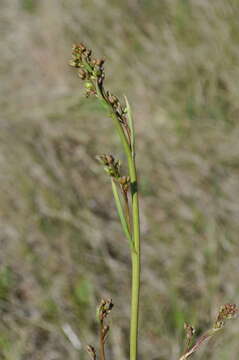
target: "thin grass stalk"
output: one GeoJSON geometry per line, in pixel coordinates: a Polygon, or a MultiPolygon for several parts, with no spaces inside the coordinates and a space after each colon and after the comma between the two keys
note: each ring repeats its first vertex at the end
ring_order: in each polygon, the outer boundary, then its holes
{"type": "Polygon", "coordinates": [[[127,159],[130,179],[131,185],[132,207],[133,235],[133,242],[134,246],[133,249],[131,248],[132,275],[131,288],[131,309],[130,332],[130,360],[137,360],[138,344],[138,330],[139,308],[140,282],[141,259],[140,248],[140,223],[139,210],[138,187],[137,174],[135,158],[135,154],[131,150],[124,133],[115,114],[112,114],[112,117],[116,126],[117,131],[124,147],[127,159]]]}
{"type": "Polygon", "coordinates": [[[81,79],[85,81],[86,95],[95,95],[100,101],[103,106],[108,112],[114,123],[127,159],[129,175],[129,183],[131,190],[131,207],[129,207],[127,193],[124,193],[125,189],[125,183],[122,184],[123,196],[125,203],[125,213],[123,210],[118,192],[116,187],[114,181],[119,179],[118,164],[116,169],[109,168],[108,160],[110,159],[110,163],[114,162],[111,157],[101,157],[106,166],[107,170],[112,178],[112,187],[117,209],[121,222],[122,227],[125,234],[132,244],[131,248],[132,270],[131,293],[131,310],[130,333],[130,360],[137,360],[138,334],[139,303],[140,283],[140,228],[139,209],[137,173],[136,168],[134,144],[134,128],[131,110],[127,98],[125,98],[126,108],[122,106],[117,98],[104,89],[104,59],[92,59],[92,54],[91,50],[87,49],[84,44],[73,45],[72,59],[69,64],[79,69],[79,75],[81,79]]]}
{"type": "MultiPolygon", "coordinates": [[[[140,281],[141,264],[140,243],[140,223],[139,210],[138,187],[137,174],[135,158],[135,153],[131,148],[128,142],[125,134],[117,117],[102,94],[101,90],[97,86],[96,88],[97,94],[107,107],[110,115],[114,123],[124,149],[126,156],[128,164],[129,173],[131,185],[132,207],[133,235],[133,249],[131,246],[131,262],[132,270],[131,293],[131,306],[130,329],[130,360],[137,360],[138,344],[138,331],[139,309],[140,281]]],[[[134,137],[133,131],[131,135],[133,139],[134,137]]],[[[133,127],[130,128],[133,130],[133,127]]]]}
{"type": "Polygon", "coordinates": [[[137,172],[136,168],[135,155],[131,150],[124,133],[115,114],[111,114],[111,118],[112,117],[116,126],[116,129],[118,133],[124,148],[127,159],[130,179],[131,185],[132,207],[133,235],[133,242],[134,246],[131,249],[131,262],[132,270],[131,293],[131,309],[130,332],[130,360],[137,360],[138,342],[138,330],[139,308],[140,282],[141,257],[140,250],[140,223],[139,210],[138,189],[137,172]]]}
{"type": "Polygon", "coordinates": [[[129,170],[131,182],[132,206],[133,230],[134,247],[135,251],[131,251],[132,267],[131,302],[131,315],[130,338],[130,360],[137,360],[138,336],[138,330],[139,308],[140,282],[141,260],[140,255],[140,229],[139,206],[138,193],[137,178],[137,174],[135,162],[135,158],[133,157],[129,165],[129,170]]]}

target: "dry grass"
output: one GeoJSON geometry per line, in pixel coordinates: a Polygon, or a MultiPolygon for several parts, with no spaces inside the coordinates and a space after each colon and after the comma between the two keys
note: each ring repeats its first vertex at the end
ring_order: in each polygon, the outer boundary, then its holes
{"type": "MultiPolygon", "coordinates": [[[[129,309],[129,281],[130,261],[127,247],[123,242],[108,183],[94,159],[94,155],[117,148],[118,140],[112,134],[113,127],[96,103],[83,101],[78,80],[67,64],[73,42],[83,41],[107,59],[106,67],[111,88],[119,94],[126,93],[133,104],[136,119],[141,189],[142,189],[143,277],[140,355],[144,359],[178,359],[184,319],[191,322],[201,331],[206,328],[221,303],[238,302],[238,236],[239,190],[238,173],[239,163],[238,126],[239,82],[239,29],[237,0],[139,1],[94,0],[90,1],[2,0],[0,18],[1,79],[0,160],[0,229],[0,309],[1,313],[0,336],[1,358],[8,360],[56,360],[85,358],[84,349],[77,350],[64,334],[63,327],[67,323],[77,335],[83,346],[95,338],[95,306],[102,295],[112,295],[115,304],[111,350],[113,359],[126,359],[129,309]]],[[[237,360],[239,352],[238,327],[236,322],[206,351],[196,355],[194,359],[237,360]]]]}

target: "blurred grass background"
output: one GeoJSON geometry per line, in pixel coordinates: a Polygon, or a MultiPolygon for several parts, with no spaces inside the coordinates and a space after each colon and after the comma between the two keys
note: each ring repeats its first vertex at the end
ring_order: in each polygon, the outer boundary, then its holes
{"type": "MultiPolygon", "coordinates": [[[[118,95],[127,94],[133,106],[136,121],[138,162],[141,190],[143,267],[139,359],[176,360],[181,350],[184,320],[192,323],[198,330],[198,334],[209,326],[220,305],[229,302],[238,302],[239,286],[238,235],[239,195],[239,125],[238,121],[239,107],[239,0],[110,0],[40,0],[0,0],[0,23],[1,75],[0,98],[1,107],[0,130],[0,313],[0,358],[6,360],[72,360],[88,358],[83,349],[87,343],[96,344],[95,307],[102,296],[112,296],[115,306],[112,316],[112,330],[109,342],[109,358],[126,359],[128,355],[130,277],[130,260],[127,244],[122,235],[107,179],[95,160],[95,154],[111,152],[122,158],[112,124],[95,100],[84,100],[82,85],[75,72],[67,66],[72,43],[82,41],[94,50],[95,54],[106,58],[106,85],[118,95]],[[68,326],[81,342],[74,346],[64,332],[68,326]]],[[[234,322],[207,348],[196,355],[194,359],[235,360],[239,357],[238,323],[234,322]]]]}

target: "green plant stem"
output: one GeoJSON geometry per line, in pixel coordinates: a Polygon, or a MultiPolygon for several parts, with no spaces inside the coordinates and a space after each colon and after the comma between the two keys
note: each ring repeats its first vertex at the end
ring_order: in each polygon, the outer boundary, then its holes
{"type": "Polygon", "coordinates": [[[131,313],[130,336],[130,360],[137,360],[138,335],[139,302],[140,284],[140,270],[141,266],[140,251],[140,231],[139,208],[138,192],[137,179],[137,174],[135,160],[135,155],[132,153],[122,128],[115,114],[112,112],[112,117],[116,126],[117,131],[123,144],[127,158],[129,170],[131,185],[132,207],[133,233],[134,250],[131,251],[132,267],[131,297],[131,313]]]}
{"type": "Polygon", "coordinates": [[[130,337],[130,360],[137,360],[138,335],[139,302],[140,284],[140,270],[141,266],[140,251],[140,229],[139,206],[138,193],[137,178],[137,174],[135,160],[135,155],[132,153],[122,128],[114,113],[112,117],[115,123],[118,132],[125,149],[126,154],[128,163],[131,185],[132,207],[133,233],[133,239],[134,247],[131,252],[132,266],[132,272],[131,295],[131,314],[130,337]]]}
{"type": "Polygon", "coordinates": [[[116,184],[115,183],[113,177],[111,180],[113,196],[114,196],[116,206],[119,217],[121,222],[122,228],[125,234],[125,235],[129,241],[131,248],[133,248],[134,247],[133,240],[131,236],[130,230],[126,219],[124,215],[122,206],[120,198],[118,193],[116,184]]]}
{"type": "Polygon", "coordinates": [[[132,262],[132,282],[131,305],[131,316],[130,339],[130,360],[137,360],[138,330],[139,306],[140,282],[140,270],[141,266],[140,251],[140,234],[139,211],[139,206],[137,184],[137,176],[134,158],[131,164],[132,168],[130,172],[132,190],[132,200],[133,222],[133,229],[134,249],[136,250],[131,252],[132,262]]]}
{"type": "MultiPolygon", "coordinates": [[[[131,149],[125,133],[119,120],[114,112],[112,108],[105,98],[104,94],[96,83],[96,89],[98,97],[100,98],[107,107],[110,115],[114,123],[124,149],[127,159],[130,179],[131,185],[132,207],[133,236],[133,242],[134,246],[131,249],[132,273],[131,292],[131,311],[130,334],[130,360],[137,360],[138,336],[139,303],[140,285],[141,255],[140,257],[140,229],[139,206],[137,176],[135,157],[134,149],[131,149]]],[[[134,136],[133,132],[130,136],[134,136]]]]}

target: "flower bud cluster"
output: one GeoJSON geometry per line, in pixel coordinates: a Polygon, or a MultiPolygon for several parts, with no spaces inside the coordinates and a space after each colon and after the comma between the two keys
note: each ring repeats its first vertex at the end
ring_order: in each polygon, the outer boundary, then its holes
{"type": "Polygon", "coordinates": [[[102,84],[104,77],[104,59],[92,59],[92,51],[86,48],[84,44],[77,44],[79,45],[74,44],[72,48],[72,59],[70,60],[69,65],[79,69],[78,72],[80,78],[85,81],[86,94],[87,96],[96,94],[96,90],[94,81],[98,81],[98,84],[102,84]]]}
{"type": "Polygon", "coordinates": [[[184,325],[184,329],[186,333],[186,338],[189,340],[191,340],[193,336],[195,333],[195,329],[189,324],[185,322],[184,325]]]}
{"type": "MultiPolygon", "coordinates": [[[[105,320],[111,311],[114,305],[113,304],[112,299],[102,299],[99,306],[98,311],[98,317],[100,324],[99,338],[100,340],[100,359],[104,359],[104,357],[102,357],[102,353],[104,353],[104,347],[110,328],[109,324],[105,324],[105,320]]],[[[96,352],[95,348],[91,345],[87,345],[87,351],[90,356],[91,360],[95,360],[97,359],[96,352]]]]}
{"type": "Polygon", "coordinates": [[[119,179],[121,175],[120,174],[120,167],[121,165],[119,160],[115,160],[115,158],[111,155],[106,155],[105,154],[97,156],[97,158],[104,166],[104,170],[112,177],[116,179],[119,179]]]}
{"type": "MultiPolygon", "coordinates": [[[[87,95],[96,94],[95,81],[101,86],[105,77],[104,68],[104,59],[98,59],[92,58],[92,51],[86,48],[84,44],[74,44],[72,48],[72,58],[69,63],[69,65],[79,69],[78,72],[80,78],[85,81],[86,93],[87,95]]],[[[123,123],[126,123],[126,111],[124,106],[122,106],[118,98],[114,95],[108,91],[104,93],[105,99],[112,107],[114,111],[123,123]]]]}
{"type": "Polygon", "coordinates": [[[122,105],[119,99],[108,91],[105,91],[104,86],[105,73],[104,70],[104,59],[98,59],[92,57],[92,51],[85,46],[85,45],[81,43],[77,45],[73,45],[72,50],[72,58],[69,62],[69,65],[74,67],[78,69],[78,74],[81,79],[85,82],[86,97],[93,95],[101,99],[105,103],[109,106],[109,110],[111,115],[113,114],[121,124],[123,130],[126,134],[129,144],[131,143],[130,139],[131,135],[130,130],[128,123],[127,110],[126,106],[122,105]]]}
{"type": "Polygon", "coordinates": [[[123,176],[119,178],[119,182],[123,191],[123,192],[127,193],[128,190],[130,185],[130,177],[128,176],[123,176]]]}
{"type": "Polygon", "coordinates": [[[108,155],[104,154],[102,155],[98,155],[96,158],[104,165],[104,169],[107,173],[109,175],[116,180],[119,184],[123,193],[127,193],[129,189],[130,185],[130,177],[128,176],[121,175],[120,168],[121,164],[119,160],[115,160],[115,159],[112,155],[108,155]]]}
{"type": "Polygon", "coordinates": [[[112,299],[102,299],[100,304],[98,312],[99,316],[99,320],[102,321],[108,316],[114,305],[112,301],[112,299]]]}
{"type": "Polygon", "coordinates": [[[217,330],[222,328],[225,324],[226,320],[228,320],[234,318],[238,313],[238,309],[236,305],[237,304],[226,304],[220,307],[219,312],[216,321],[214,325],[214,329],[217,330]]]}
{"type": "Polygon", "coordinates": [[[108,102],[112,107],[117,116],[123,124],[126,124],[127,122],[127,118],[126,116],[127,112],[125,107],[121,104],[119,99],[108,91],[106,93],[106,97],[108,102]]]}

